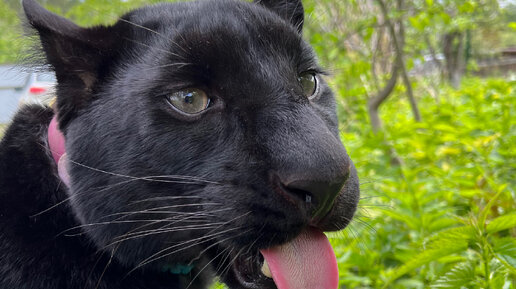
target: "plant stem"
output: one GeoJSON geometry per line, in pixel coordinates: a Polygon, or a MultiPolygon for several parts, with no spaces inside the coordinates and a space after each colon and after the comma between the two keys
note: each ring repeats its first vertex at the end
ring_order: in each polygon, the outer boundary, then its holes
{"type": "Polygon", "coordinates": [[[486,289],[490,289],[490,272],[489,263],[490,259],[489,256],[489,246],[487,238],[487,234],[482,230],[481,236],[482,246],[481,245],[482,251],[482,261],[484,264],[485,285],[484,288],[486,289]]]}

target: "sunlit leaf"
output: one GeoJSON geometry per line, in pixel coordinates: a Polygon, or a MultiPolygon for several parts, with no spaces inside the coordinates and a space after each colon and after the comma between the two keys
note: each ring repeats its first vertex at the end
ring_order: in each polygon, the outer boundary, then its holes
{"type": "Polygon", "coordinates": [[[456,227],[443,230],[433,235],[429,240],[429,244],[434,246],[436,246],[432,244],[438,244],[448,242],[452,243],[456,241],[459,242],[467,242],[471,240],[475,239],[475,229],[471,226],[462,226],[460,227],[456,227]]]}
{"type": "Polygon", "coordinates": [[[227,289],[227,288],[224,284],[217,282],[215,284],[214,283],[210,289],[227,289]]]}
{"type": "Polygon", "coordinates": [[[508,229],[515,227],[516,227],[516,213],[512,213],[510,214],[501,216],[489,222],[486,227],[486,231],[489,233],[493,233],[508,229]]]}
{"type": "Polygon", "coordinates": [[[435,281],[431,286],[433,288],[466,289],[472,289],[471,285],[476,279],[475,269],[475,265],[469,261],[465,261],[467,262],[460,263],[456,265],[448,272],[435,281]]]}
{"type": "Polygon", "coordinates": [[[493,250],[498,257],[504,261],[504,265],[508,265],[512,267],[511,270],[516,270],[516,239],[511,237],[507,237],[509,238],[496,239],[492,242],[494,243],[493,250]]]}
{"type": "Polygon", "coordinates": [[[402,266],[395,270],[391,275],[389,279],[386,283],[384,288],[393,281],[421,266],[437,260],[442,257],[448,256],[457,253],[461,252],[467,249],[468,243],[463,240],[458,239],[454,241],[447,241],[435,242],[431,248],[424,251],[414,256],[413,259],[407,262],[402,266]]]}

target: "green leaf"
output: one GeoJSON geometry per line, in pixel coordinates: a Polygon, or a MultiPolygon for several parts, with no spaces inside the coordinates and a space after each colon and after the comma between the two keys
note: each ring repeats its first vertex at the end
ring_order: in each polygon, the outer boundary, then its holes
{"type": "Polygon", "coordinates": [[[466,2],[459,6],[459,11],[460,13],[464,13],[466,14],[474,12],[475,8],[476,5],[470,1],[466,1],[466,2]]]}
{"type": "Polygon", "coordinates": [[[514,287],[509,287],[512,279],[508,273],[507,270],[504,270],[504,264],[498,260],[496,259],[492,259],[492,260],[489,264],[491,272],[490,277],[489,283],[491,287],[491,288],[495,289],[502,288],[512,288],[514,287]]]}
{"type": "Polygon", "coordinates": [[[422,22],[420,21],[418,17],[409,17],[409,21],[411,25],[415,28],[420,31],[422,31],[424,30],[424,26],[422,22]]]}
{"type": "Polygon", "coordinates": [[[487,224],[486,231],[491,234],[497,232],[516,227],[516,213],[510,213],[512,214],[505,215],[497,218],[493,220],[487,224]]]}
{"type": "Polygon", "coordinates": [[[384,210],[383,212],[385,215],[397,220],[406,224],[412,229],[416,229],[420,226],[420,222],[419,219],[402,212],[393,211],[389,210],[384,210]]]}
{"type": "Polygon", "coordinates": [[[458,240],[445,240],[433,243],[430,249],[428,249],[416,255],[409,261],[394,271],[387,282],[385,283],[384,288],[385,288],[391,283],[395,280],[421,266],[437,260],[444,257],[457,253],[464,251],[468,248],[468,242],[464,240],[456,239],[458,240]]]}
{"type": "Polygon", "coordinates": [[[475,269],[475,265],[471,262],[467,261],[456,265],[448,272],[435,281],[436,282],[430,286],[433,288],[471,288],[469,285],[474,282],[476,278],[475,269]]]}
{"type": "Polygon", "coordinates": [[[475,229],[471,226],[462,226],[460,227],[456,227],[443,230],[431,236],[429,240],[430,246],[435,246],[432,244],[437,244],[441,242],[448,242],[463,241],[467,242],[471,240],[475,239],[475,229]]]}
{"type": "Polygon", "coordinates": [[[444,217],[445,218],[440,218],[436,220],[432,220],[428,227],[430,231],[431,232],[435,232],[450,228],[451,227],[458,225],[458,223],[457,219],[444,217]]]}
{"type": "Polygon", "coordinates": [[[503,189],[502,189],[492,197],[486,205],[482,210],[480,214],[478,223],[483,227],[485,224],[486,220],[491,208],[499,197],[503,191],[503,189]]]}
{"type": "Polygon", "coordinates": [[[510,22],[508,25],[508,27],[514,29],[512,30],[516,30],[516,22],[510,22]]]}
{"type": "Polygon", "coordinates": [[[497,256],[497,257],[501,259],[505,265],[512,268],[507,268],[512,270],[516,270],[516,239],[510,237],[506,237],[508,238],[496,239],[494,241],[493,251],[497,256]]]}
{"type": "Polygon", "coordinates": [[[227,288],[224,284],[217,282],[213,284],[210,289],[225,289],[227,288]]]}

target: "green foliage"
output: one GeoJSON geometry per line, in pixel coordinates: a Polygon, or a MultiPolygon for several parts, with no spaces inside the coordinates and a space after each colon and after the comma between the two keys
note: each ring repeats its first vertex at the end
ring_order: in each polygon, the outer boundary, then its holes
{"type": "MultiPolygon", "coordinates": [[[[416,123],[412,118],[408,104],[404,97],[404,87],[396,87],[390,98],[380,109],[385,131],[377,135],[373,134],[370,127],[366,103],[380,89],[385,77],[376,80],[372,74],[374,52],[363,48],[372,46],[367,26],[376,25],[369,14],[360,14],[360,4],[341,3],[339,7],[346,17],[351,18],[350,29],[329,25],[317,14],[317,25],[308,26],[308,36],[325,64],[334,72],[331,82],[337,90],[343,141],[355,162],[362,180],[362,194],[361,209],[352,226],[332,240],[338,256],[341,288],[516,288],[516,276],[514,272],[514,238],[516,234],[515,196],[516,152],[512,144],[516,143],[516,83],[501,79],[483,80],[471,77],[464,80],[460,89],[454,90],[433,77],[412,78],[424,122],[416,123]],[[401,166],[392,166],[392,150],[403,162],[401,166]],[[358,44],[362,51],[352,48],[358,44]],[[366,23],[364,28],[355,23],[366,23]]],[[[412,1],[417,10],[410,15],[391,14],[393,18],[406,17],[408,23],[406,56],[409,63],[420,58],[420,50],[429,51],[421,36],[427,34],[432,44],[438,42],[439,32],[451,29],[476,29],[489,31],[488,26],[499,27],[487,14],[471,7],[464,1],[412,1]],[[462,16],[452,16],[454,10],[462,16]]],[[[493,36],[501,32],[492,30],[493,36]]]]}
{"type": "MultiPolygon", "coordinates": [[[[382,132],[374,134],[369,123],[367,101],[379,91],[387,78],[393,57],[390,46],[380,41],[379,30],[384,24],[376,6],[369,1],[351,1],[305,0],[307,16],[305,35],[331,74],[329,81],[336,92],[342,132],[341,137],[355,163],[362,181],[362,198],[358,214],[351,226],[343,232],[330,235],[338,258],[341,288],[467,288],[516,289],[516,179],[516,115],[516,82],[503,79],[483,79],[468,77],[463,81],[460,89],[454,90],[434,76],[411,79],[424,121],[418,123],[413,120],[403,86],[397,85],[388,101],[381,106],[382,132]],[[380,54],[370,49],[376,45],[385,46],[380,54]],[[393,153],[402,161],[401,165],[393,165],[393,153]]],[[[438,46],[443,32],[473,31],[473,51],[493,51],[508,43],[516,44],[514,35],[516,6],[510,4],[503,10],[495,0],[470,0],[450,1],[419,0],[406,2],[408,9],[390,11],[389,17],[406,25],[406,61],[409,68],[415,66],[429,51],[428,43],[438,46]]],[[[113,23],[123,12],[143,4],[158,2],[141,0],[85,0],[66,5],[57,0],[45,2],[48,8],[86,26],[113,23]]],[[[17,28],[19,24],[14,4],[0,3],[0,27],[4,28],[0,38],[0,63],[16,61],[23,43],[18,40],[17,28]]],[[[215,284],[213,288],[222,289],[223,285],[215,284]]],[[[392,7],[396,1],[385,1],[392,7]]]]}
{"type": "Polygon", "coordinates": [[[110,0],[86,0],[81,3],[72,7],[66,14],[66,17],[72,19],[77,23],[81,25],[88,26],[103,24],[112,24],[117,21],[119,16],[133,9],[146,5],[164,2],[177,2],[177,0],[117,0],[114,1],[110,0]],[[117,7],[116,11],[112,7],[117,7]]]}
{"type": "Polygon", "coordinates": [[[0,63],[14,63],[19,59],[22,48],[26,43],[20,38],[21,32],[20,21],[16,12],[9,7],[6,2],[2,1],[0,4],[0,27],[3,28],[0,34],[0,63]]]}
{"type": "Polygon", "coordinates": [[[342,136],[359,170],[359,176],[373,183],[362,186],[364,197],[360,219],[350,229],[362,248],[349,244],[349,237],[335,243],[340,252],[346,252],[347,257],[344,263],[340,263],[342,288],[425,288],[429,286],[440,288],[495,288],[494,281],[515,289],[514,261],[515,195],[516,153],[512,147],[516,140],[516,125],[514,111],[516,104],[516,84],[501,80],[482,80],[471,78],[463,82],[463,88],[457,91],[441,86],[440,102],[423,91],[420,98],[424,121],[420,123],[413,122],[405,100],[396,96],[382,108],[382,117],[386,122],[384,135],[372,135],[366,119],[362,119],[349,131],[343,132],[342,136]],[[391,166],[388,148],[381,146],[385,138],[404,162],[401,167],[391,166]],[[406,287],[409,281],[417,285],[406,287]],[[361,222],[367,222],[370,226],[363,226],[361,222]],[[457,280],[467,280],[463,285],[457,280]]]}

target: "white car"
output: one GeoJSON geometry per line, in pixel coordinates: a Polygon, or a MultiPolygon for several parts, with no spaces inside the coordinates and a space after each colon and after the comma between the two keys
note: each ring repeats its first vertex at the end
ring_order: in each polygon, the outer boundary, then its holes
{"type": "Polygon", "coordinates": [[[0,124],[8,123],[18,109],[20,105],[28,103],[48,104],[48,101],[52,99],[54,94],[54,87],[56,80],[54,73],[50,72],[43,72],[35,71],[30,68],[25,67],[21,65],[0,65],[0,124]]]}
{"type": "Polygon", "coordinates": [[[31,72],[28,76],[21,96],[19,100],[19,105],[28,104],[46,104],[53,98],[55,91],[56,78],[54,72],[31,72]]]}

